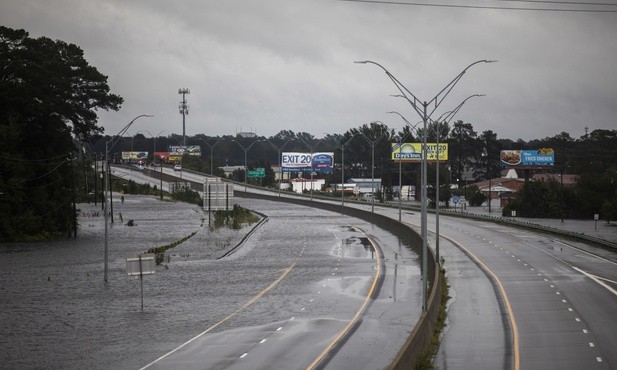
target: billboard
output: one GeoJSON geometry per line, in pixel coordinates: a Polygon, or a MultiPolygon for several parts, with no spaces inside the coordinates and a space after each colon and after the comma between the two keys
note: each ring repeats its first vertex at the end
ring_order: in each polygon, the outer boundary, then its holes
{"type": "Polygon", "coordinates": [[[191,155],[194,156],[201,156],[201,147],[198,145],[192,145],[190,146],[170,146],[169,145],[168,150],[171,156],[180,156],[180,157],[185,154],[191,155]]]}
{"type": "Polygon", "coordinates": [[[297,152],[284,152],[283,151],[281,161],[282,172],[310,172],[329,173],[333,172],[334,158],[334,152],[303,153],[297,152]]]}
{"type": "MultiPolygon", "coordinates": [[[[422,143],[392,143],[392,160],[406,162],[420,162],[422,158],[422,143]]],[[[427,143],[427,161],[437,161],[437,154],[439,154],[439,161],[448,161],[448,143],[439,143],[439,146],[435,143],[427,143]]]]}
{"type": "Polygon", "coordinates": [[[500,158],[501,166],[506,168],[530,166],[554,166],[554,150],[551,148],[542,148],[537,150],[503,150],[500,154],[500,158]]]}
{"type": "Polygon", "coordinates": [[[123,151],[122,154],[122,160],[138,160],[145,159],[147,158],[149,153],[147,152],[127,151],[123,151]]]}

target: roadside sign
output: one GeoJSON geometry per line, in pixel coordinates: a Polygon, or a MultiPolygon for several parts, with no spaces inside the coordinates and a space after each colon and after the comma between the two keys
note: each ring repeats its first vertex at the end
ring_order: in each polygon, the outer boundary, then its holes
{"type": "Polygon", "coordinates": [[[255,170],[251,170],[247,171],[247,177],[251,178],[252,177],[262,178],[265,177],[265,168],[256,168],[255,170]]]}
{"type": "Polygon", "coordinates": [[[127,272],[129,276],[135,276],[135,275],[140,277],[141,297],[141,310],[143,311],[144,304],[143,303],[143,275],[147,275],[154,274],[156,266],[155,259],[155,254],[149,253],[141,254],[134,256],[126,258],[126,266],[127,272]]]}
{"type": "Polygon", "coordinates": [[[458,204],[460,199],[458,199],[460,198],[456,195],[452,197],[452,201],[454,205],[457,205],[458,204]]]}
{"type": "Polygon", "coordinates": [[[594,214],[594,220],[597,220],[595,221],[599,220],[599,214],[594,214]]]}
{"type": "Polygon", "coordinates": [[[154,274],[156,265],[155,264],[155,255],[150,253],[151,254],[141,254],[136,256],[128,257],[126,260],[126,264],[127,274],[130,276],[134,276],[154,274]]]}

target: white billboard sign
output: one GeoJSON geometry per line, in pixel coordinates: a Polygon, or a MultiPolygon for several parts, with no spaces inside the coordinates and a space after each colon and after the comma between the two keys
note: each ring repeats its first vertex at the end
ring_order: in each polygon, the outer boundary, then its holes
{"type": "Polygon", "coordinates": [[[328,173],[333,171],[334,159],[334,152],[328,152],[305,153],[299,152],[284,152],[283,151],[281,161],[282,172],[319,172],[328,173]]]}

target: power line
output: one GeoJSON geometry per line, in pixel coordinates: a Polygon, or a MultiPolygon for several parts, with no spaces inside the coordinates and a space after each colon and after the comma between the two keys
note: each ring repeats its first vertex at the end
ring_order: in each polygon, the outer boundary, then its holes
{"type": "MultiPolygon", "coordinates": [[[[617,10],[597,9],[554,8],[515,7],[490,6],[472,5],[437,4],[433,3],[406,2],[402,1],[376,0],[338,0],[336,1],[363,3],[368,3],[390,5],[420,6],[427,7],[451,8],[474,9],[503,10],[526,11],[555,12],[567,12],[590,13],[617,13],[617,10]]],[[[617,4],[599,3],[588,3],[548,1],[516,0],[502,0],[505,1],[517,2],[536,3],[545,3],[565,5],[606,6],[615,6],[617,4]]]]}

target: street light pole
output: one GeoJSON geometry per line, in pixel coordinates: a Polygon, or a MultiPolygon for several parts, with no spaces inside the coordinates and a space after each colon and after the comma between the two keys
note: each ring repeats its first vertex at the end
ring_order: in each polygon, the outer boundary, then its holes
{"type": "Polygon", "coordinates": [[[424,130],[422,144],[422,183],[422,223],[421,228],[423,268],[423,311],[426,311],[427,301],[427,290],[428,284],[427,277],[427,207],[426,184],[426,149],[427,123],[431,116],[466,72],[470,68],[476,64],[481,63],[490,63],[494,60],[480,60],[473,63],[468,66],[461,72],[436,95],[429,102],[420,100],[383,66],[373,61],[365,60],[354,63],[369,64],[373,64],[382,69],[413,108],[422,118],[424,130]],[[428,110],[428,105],[432,105],[430,113],[428,110]]]}
{"type": "MultiPolygon", "coordinates": [[[[374,160],[374,155],[375,147],[378,143],[384,136],[384,135],[383,131],[380,136],[375,140],[374,141],[369,139],[364,133],[360,133],[361,136],[368,142],[371,147],[372,153],[371,179],[371,201],[372,213],[374,213],[374,202],[375,198],[374,191],[374,171],[375,167],[374,160]]],[[[379,123],[383,124],[383,122],[379,121],[374,121],[374,123],[379,123]]]]}
{"type": "Polygon", "coordinates": [[[215,146],[225,138],[220,138],[212,145],[210,145],[207,141],[198,138],[198,140],[199,140],[204,143],[209,147],[210,151],[210,175],[213,176],[213,151],[215,146]]]}
{"type": "Polygon", "coordinates": [[[439,220],[440,212],[440,160],[439,156],[441,151],[439,147],[440,139],[440,125],[443,123],[448,124],[458,112],[465,103],[468,100],[474,97],[480,97],[485,95],[483,94],[474,94],[465,99],[453,110],[445,113],[435,121],[436,147],[436,183],[435,187],[436,191],[436,210],[435,214],[436,220],[436,243],[435,247],[437,260],[440,261],[440,250],[439,246],[440,242],[440,229],[439,231],[440,224],[439,220]]]}
{"type": "Polygon", "coordinates": [[[313,190],[314,186],[313,179],[313,165],[312,160],[314,149],[320,144],[323,139],[318,140],[314,145],[310,145],[305,141],[303,139],[299,139],[308,147],[310,151],[311,157],[311,170],[310,168],[311,176],[311,186],[310,199],[312,202],[313,198],[313,190]]]}
{"type": "Polygon", "coordinates": [[[269,140],[265,140],[270,143],[273,147],[277,149],[278,156],[279,174],[279,186],[278,193],[280,198],[281,194],[281,189],[283,177],[282,165],[281,161],[282,161],[281,153],[283,149],[287,144],[296,139],[290,139],[285,142],[280,148],[269,140]]]}
{"type": "Polygon", "coordinates": [[[342,201],[341,205],[344,206],[344,177],[345,179],[344,172],[344,153],[345,147],[359,134],[353,134],[346,142],[341,145],[342,156],[341,163],[341,192],[341,201],[342,201]]]}
{"type": "Polygon", "coordinates": [[[155,136],[148,131],[149,130],[144,130],[144,132],[148,133],[153,139],[153,151],[152,155],[153,161],[153,163],[156,157],[155,155],[156,151],[156,138],[160,136],[163,132],[166,132],[166,130],[163,130],[161,131],[155,136]]]}
{"type": "MultiPolygon", "coordinates": [[[[135,120],[141,117],[153,117],[153,115],[143,114],[136,117],[132,120],[119,132],[109,140],[106,140],[105,145],[105,162],[107,169],[110,175],[109,152],[117,143],[120,137],[128,130],[135,120]]],[[[105,225],[104,248],[104,281],[108,283],[108,222],[107,199],[107,195],[104,198],[104,219],[105,225]]],[[[105,187],[103,192],[107,191],[108,187],[109,178],[106,174],[105,179],[105,187]]],[[[109,195],[111,198],[111,191],[109,195]]]]}
{"type": "MultiPolygon", "coordinates": [[[[401,194],[400,194],[402,186],[401,183],[401,176],[402,170],[401,165],[402,157],[401,159],[399,155],[399,221],[403,220],[402,219],[401,200],[401,194]]],[[[406,136],[410,133],[413,134],[413,130],[416,130],[417,125],[422,122],[419,122],[414,125],[411,124],[401,113],[394,111],[388,111],[390,112],[385,112],[388,113],[395,114],[399,115],[410,129],[409,133],[406,136]]],[[[402,145],[402,141],[404,138],[404,136],[399,144],[400,147],[402,145]]],[[[399,151],[400,153],[400,148],[399,151]]]]}
{"type": "Polygon", "coordinates": [[[255,144],[261,141],[262,140],[258,140],[253,142],[245,148],[240,142],[236,140],[231,140],[237,143],[244,151],[245,155],[244,154],[245,162],[245,171],[244,176],[245,190],[246,193],[247,189],[247,182],[248,174],[247,155],[249,149],[255,144]]]}

